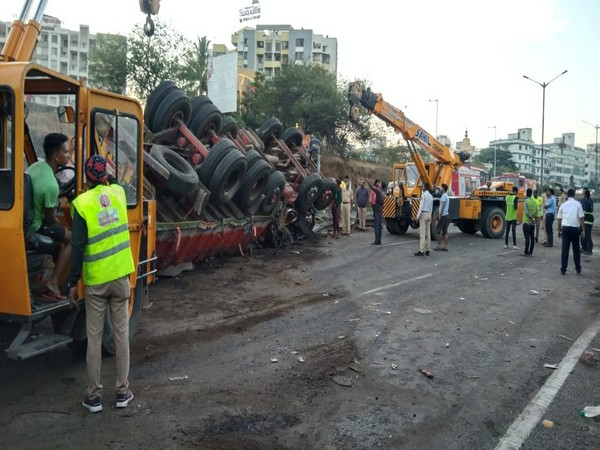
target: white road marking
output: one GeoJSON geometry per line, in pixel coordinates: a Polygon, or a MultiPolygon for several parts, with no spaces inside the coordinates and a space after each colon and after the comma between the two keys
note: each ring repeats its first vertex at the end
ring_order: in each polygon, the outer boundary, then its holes
{"type": "Polygon", "coordinates": [[[594,321],[577,340],[570,349],[560,363],[558,369],[554,371],[530,403],[508,429],[506,433],[499,443],[494,450],[512,450],[519,449],[525,441],[535,426],[536,426],[578,361],[580,356],[600,330],[600,313],[594,321]]]}
{"type": "Polygon", "coordinates": [[[384,290],[404,284],[411,282],[416,281],[427,278],[432,276],[431,272],[428,274],[417,277],[405,280],[399,282],[384,286],[379,287],[359,294],[360,295],[365,295],[380,291],[380,290],[384,290]]]}

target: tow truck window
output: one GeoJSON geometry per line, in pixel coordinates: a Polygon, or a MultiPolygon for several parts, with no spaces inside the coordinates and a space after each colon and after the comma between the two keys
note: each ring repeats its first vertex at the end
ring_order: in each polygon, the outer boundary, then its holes
{"type": "Polygon", "coordinates": [[[0,190],[0,210],[6,210],[11,209],[14,202],[14,141],[14,136],[12,122],[14,115],[14,98],[11,91],[0,88],[0,190]]]}
{"type": "Polygon", "coordinates": [[[136,118],[122,115],[117,115],[113,112],[101,111],[94,111],[92,118],[92,135],[94,139],[94,153],[98,153],[107,159],[110,171],[116,175],[118,184],[124,188],[126,194],[128,207],[138,205],[139,158],[138,151],[138,145],[140,125],[136,118]]]}

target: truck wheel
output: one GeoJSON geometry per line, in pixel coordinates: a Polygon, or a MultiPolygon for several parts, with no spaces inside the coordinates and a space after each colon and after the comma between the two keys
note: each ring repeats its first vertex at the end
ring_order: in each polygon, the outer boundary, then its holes
{"type": "Polygon", "coordinates": [[[283,131],[283,127],[279,119],[273,117],[266,120],[257,131],[258,136],[265,146],[265,150],[268,150],[272,145],[272,141],[275,137],[277,139],[281,138],[283,131]]]}
{"type": "Polygon", "coordinates": [[[461,220],[457,224],[460,231],[466,234],[474,234],[477,232],[476,223],[475,221],[471,221],[461,220]]]}
{"type": "Polygon", "coordinates": [[[210,201],[214,204],[218,206],[228,203],[237,193],[241,185],[242,181],[247,169],[247,162],[245,156],[241,152],[236,149],[228,153],[221,161],[212,175],[210,182],[208,186],[210,191],[210,201]]]}
{"type": "Polygon", "coordinates": [[[280,203],[286,182],[285,176],[280,171],[276,170],[269,175],[264,191],[264,198],[259,208],[260,214],[270,215],[273,211],[280,203]]]}
{"type": "Polygon", "coordinates": [[[506,226],[506,221],[504,211],[497,207],[484,207],[484,210],[482,214],[481,223],[481,231],[484,236],[488,238],[495,239],[503,237],[506,226]]]}
{"type": "Polygon", "coordinates": [[[248,167],[250,167],[254,162],[258,160],[263,159],[261,154],[255,149],[250,149],[246,154],[247,161],[248,163],[248,167]]]}
{"type": "Polygon", "coordinates": [[[281,138],[288,147],[298,146],[302,146],[303,138],[302,134],[298,128],[293,127],[285,130],[281,138]]]}
{"type": "Polygon", "coordinates": [[[326,209],[330,205],[334,198],[336,194],[340,188],[336,182],[333,178],[325,178],[323,182],[322,186],[317,195],[314,201],[313,205],[316,210],[322,210],[326,209]]]}
{"type": "Polygon", "coordinates": [[[391,234],[398,235],[402,235],[406,234],[409,225],[407,221],[403,221],[393,218],[385,219],[385,224],[387,231],[391,234]]]}
{"type": "Polygon", "coordinates": [[[432,242],[437,240],[436,223],[439,216],[439,207],[438,205],[434,205],[433,210],[431,216],[430,232],[431,240],[432,242]]]}
{"type": "Polygon", "coordinates": [[[237,139],[238,135],[239,127],[237,122],[232,116],[228,115],[222,115],[222,121],[221,126],[219,130],[219,136],[227,137],[231,136],[233,139],[237,139]]]}
{"type": "Polygon", "coordinates": [[[317,198],[322,186],[323,182],[320,174],[316,173],[312,173],[305,178],[300,184],[298,188],[298,195],[295,203],[296,209],[301,210],[307,209],[311,207],[317,198]]]}
{"type": "Polygon", "coordinates": [[[177,85],[172,81],[168,80],[164,80],[159,83],[156,88],[152,91],[148,97],[144,111],[144,122],[150,127],[155,117],[157,108],[166,95],[172,91],[178,89],[177,85]]]}
{"type": "Polygon", "coordinates": [[[177,89],[168,93],[162,100],[158,106],[152,122],[151,131],[155,133],[174,127],[181,121],[182,123],[187,124],[191,115],[191,104],[190,100],[184,92],[179,89],[177,89]]]}
{"type": "Polygon", "coordinates": [[[189,128],[200,141],[210,136],[211,131],[216,134],[221,127],[222,119],[222,115],[217,106],[211,103],[203,103],[192,117],[189,123],[189,128]]]}
{"type": "Polygon", "coordinates": [[[271,174],[272,170],[271,166],[265,160],[258,160],[253,163],[247,171],[245,175],[240,188],[236,197],[236,204],[244,211],[250,210],[257,206],[262,200],[262,195],[266,185],[267,181],[271,174]]]}
{"type": "Polygon", "coordinates": [[[220,140],[212,147],[208,151],[208,155],[201,164],[197,172],[199,179],[205,186],[209,186],[211,181],[212,175],[217,167],[225,156],[232,151],[237,150],[233,143],[228,139],[225,138],[220,140]]]}
{"type": "Polygon", "coordinates": [[[166,181],[167,186],[172,192],[186,195],[192,193],[198,184],[199,179],[197,174],[188,162],[176,152],[167,147],[159,145],[154,145],[150,151],[150,155],[156,159],[169,173],[169,177],[166,181]]]}
{"type": "Polygon", "coordinates": [[[191,101],[192,111],[191,117],[193,118],[197,113],[203,106],[204,105],[208,103],[212,104],[211,100],[208,96],[204,95],[200,95],[193,97],[191,101]]]}
{"type": "MultiPolygon", "coordinates": [[[[145,287],[145,283],[142,279],[138,280],[134,289],[132,297],[129,301],[129,309],[128,313],[129,317],[129,339],[131,340],[135,334],[138,326],[142,311],[143,301],[145,287]]],[[[110,355],[114,355],[116,352],[116,344],[112,332],[112,328],[107,314],[105,322],[103,337],[102,342],[102,347],[105,354],[110,355]]]]}

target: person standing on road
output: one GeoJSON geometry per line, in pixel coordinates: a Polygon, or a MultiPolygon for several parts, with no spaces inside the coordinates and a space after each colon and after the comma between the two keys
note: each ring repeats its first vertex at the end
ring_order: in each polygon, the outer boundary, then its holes
{"type": "Polygon", "coordinates": [[[535,241],[535,223],[537,220],[537,204],[532,197],[532,189],[528,188],[526,191],[526,197],[523,210],[523,231],[525,239],[525,246],[524,251],[521,256],[531,257],[533,252],[535,241]]]}
{"type": "Polygon", "coordinates": [[[448,187],[446,183],[441,185],[443,193],[440,199],[440,205],[439,209],[440,213],[438,217],[436,227],[437,241],[437,245],[434,251],[448,251],[448,243],[449,239],[448,232],[448,227],[450,223],[449,210],[449,206],[448,187]],[[441,245],[443,240],[445,242],[445,246],[443,248],[441,245]]]}
{"type": "Polygon", "coordinates": [[[416,219],[419,221],[420,239],[419,251],[415,253],[415,256],[429,256],[431,247],[431,218],[433,207],[433,198],[431,194],[431,186],[426,182],[423,187],[423,190],[416,219]]]}
{"type": "Polygon", "coordinates": [[[537,218],[535,225],[535,242],[538,243],[539,241],[539,233],[541,222],[542,211],[543,201],[542,197],[538,195],[538,191],[537,190],[533,190],[533,198],[535,201],[537,205],[537,218]]]}
{"type": "Polygon", "coordinates": [[[346,176],[345,187],[342,191],[342,204],[341,209],[342,231],[342,235],[349,236],[351,232],[351,213],[353,205],[354,199],[354,194],[348,177],[346,176]]]}
{"type": "Polygon", "coordinates": [[[548,241],[547,240],[547,235],[545,229],[546,213],[545,206],[547,202],[549,194],[549,190],[545,189],[541,197],[542,197],[541,221],[541,225],[540,227],[544,232],[544,238],[543,243],[548,241]]]}
{"type": "Polygon", "coordinates": [[[342,196],[341,179],[337,178],[336,183],[338,188],[336,189],[334,198],[331,204],[332,219],[333,229],[333,235],[335,238],[339,238],[340,232],[340,210],[342,202],[342,196]]]}
{"type": "Polygon", "coordinates": [[[556,200],[554,195],[555,191],[551,187],[548,191],[548,198],[544,206],[545,214],[545,228],[547,239],[542,245],[546,247],[553,247],[553,225],[555,218],[556,208],[557,210],[556,200]]]}
{"type": "Polygon", "coordinates": [[[94,155],[86,161],[85,172],[90,189],[75,198],[71,205],[72,223],[72,258],[69,279],[69,301],[72,306],[76,306],[77,283],[82,274],[85,287],[86,322],[87,338],[87,367],[88,379],[87,394],[81,404],[92,413],[102,411],[101,395],[103,387],[101,383],[101,351],[105,320],[107,311],[116,345],[116,408],[125,408],[134,397],[128,382],[130,362],[128,309],[130,294],[129,276],[135,269],[130,244],[127,214],[127,202],[125,192],[120,185],[107,183],[106,159],[99,155],[94,155]]]}
{"type": "Polygon", "coordinates": [[[568,190],[567,199],[560,207],[557,214],[558,222],[558,237],[562,238],[561,253],[561,274],[565,276],[568,263],[569,249],[572,245],[573,251],[573,255],[576,272],[579,276],[581,273],[580,254],[580,237],[585,240],[585,235],[584,212],[581,203],[574,199],[575,192],[572,188],[568,190]]]}
{"type": "Polygon", "coordinates": [[[581,201],[582,208],[584,213],[584,225],[585,233],[582,237],[582,255],[592,255],[593,244],[591,234],[593,224],[594,220],[593,209],[593,200],[591,199],[589,187],[588,189],[587,187],[583,189],[584,198],[581,201]]]}
{"type": "Polygon", "coordinates": [[[560,188],[560,192],[558,201],[557,202],[557,208],[561,208],[559,207],[567,200],[567,196],[563,188],[560,188]]]}
{"type": "Polygon", "coordinates": [[[367,178],[366,181],[375,197],[374,203],[372,204],[374,221],[374,229],[375,241],[370,245],[381,245],[382,225],[383,225],[382,216],[383,207],[385,196],[385,194],[382,189],[382,184],[380,180],[376,179],[373,186],[367,178]]]}
{"type": "Polygon", "coordinates": [[[367,207],[369,200],[369,190],[365,186],[365,179],[360,179],[359,186],[356,192],[356,198],[357,212],[359,224],[359,230],[366,231],[366,215],[367,207]]]}
{"type": "Polygon", "coordinates": [[[517,195],[518,191],[518,187],[513,185],[512,189],[511,194],[507,195],[505,199],[506,205],[506,218],[507,224],[505,234],[505,243],[504,248],[507,249],[508,247],[509,234],[512,232],[513,249],[518,249],[516,242],[517,213],[518,199],[517,195]]]}

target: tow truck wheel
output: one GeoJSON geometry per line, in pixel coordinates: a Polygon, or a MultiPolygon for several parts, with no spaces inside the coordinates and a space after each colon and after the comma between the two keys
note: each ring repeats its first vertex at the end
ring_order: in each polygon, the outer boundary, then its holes
{"type": "Polygon", "coordinates": [[[385,225],[387,230],[390,234],[399,235],[403,235],[407,232],[409,225],[408,221],[403,221],[394,218],[390,218],[385,220],[385,225]]]}
{"type": "Polygon", "coordinates": [[[484,236],[488,238],[495,239],[503,237],[506,226],[506,219],[503,210],[497,207],[488,207],[483,210],[481,222],[481,231],[484,236]]]}
{"type": "Polygon", "coordinates": [[[437,241],[437,230],[436,232],[437,224],[437,220],[439,216],[439,207],[438,205],[434,205],[431,217],[430,231],[431,241],[437,241]]]}
{"type": "MultiPolygon", "coordinates": [[[[129,339],[131,340],[134,336],[138,326],[142,311],[143,302],[145,287],[145,282],[141,279],[137,281],[132,298],[130,298],[128,311],[129,319],[129,339]]],[[[114,355],[116,352],[116,344],[113,337],[111,325],[107,315],[105,322],[102,344],[103,352],[108,355],[114,355]]]]}
{"type": "Polygon", "coordinates": [[[460,231],[466,234],[474,234],[478,231],[475,225],[475,221],[459,221],[458,223],[458,227],[460,231]]]}
{"type": "Polygon", "coordinates": [[[150,117],[152,126],[151,131],[155,133],[177,126],[179,121],[187,124],[191,115],[191,102],[189,98],[182,90],[177,89],[168,93],[159,104],[156,110],[154,117],[150,117]]]}

